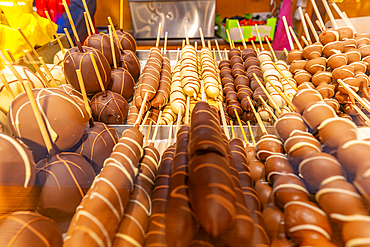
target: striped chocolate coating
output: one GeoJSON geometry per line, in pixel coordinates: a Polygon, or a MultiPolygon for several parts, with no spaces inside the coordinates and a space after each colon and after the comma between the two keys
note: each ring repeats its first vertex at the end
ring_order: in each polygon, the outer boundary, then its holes
{"type": "Polygon", "coordinates": [[[162,68],[160,77],[159,86],[156,94],[152,100],[151,103],[152,106],[159,109],[163,107],[168,101],[170,93],[171,85],[171,68],[170,61],[167,57],[163,57],[162,62],[162,68]]]}

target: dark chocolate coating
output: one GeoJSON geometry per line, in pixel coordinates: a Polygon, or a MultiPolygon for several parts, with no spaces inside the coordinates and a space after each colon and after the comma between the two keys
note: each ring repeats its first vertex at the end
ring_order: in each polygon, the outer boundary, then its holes
{"type": "Polygon", "coordinates": [[[46,217],[40,215],[36,213],[27,211],[20,211],[7,215],[3,216],[0,220],[0,234],[1,238],[0,243],[1,246],[29,246],[48,247],[46,246],[55,247],[62,247],[63,241],[62,233],[58,225],[52,220],[46,217]]]}
{"type": "Polygon", "coordinates": [[[230,60],[230,66],[232,69],[234,65],[237,64],[243,64],[243,59],[239,56],[232,56],[230,60]]]}
{"type": "Polygon", "coordinates": [[[127,101],[120,95],[111,91],[104,91],[106,92],[101,92],[95,95],[91,100],[90,106],[92,110],[92,114],[95,121],[102,122],[108,124],[122,124],[126,121],[128,114],[129,107],[127,101]]]}
{"type": "Polygon", "coordinates": [[[258,57],[250,57],[246,59],[244,63],[245,69],[247,70],[250,66],[254,65],[256,66],[260,66],[260,61],[256,58],[258,57]]]}
{"type": "Polygon", "coordinates": [[[131,100],[134,93],[135,87],[135,81],[131,75],[126,69],[122,68],[118,68],[116,69],[112,69],[111,74],[111,81],[109,85],[108,84],[108,89],[111,91],[119,94],[127,100],[125,101],[129,101],[131,100]]]}
{"type": "MultiPolygon", "coordinates": [[[[95,33],[89,36],[88,36],[84,42],[85,46],[94,48],[98,50],[105,56],[109,63],[112,68],[114,64],[113,59],[112,49],[111,45],[110,36],[107,34],[102,33],[98,33],[98,34],[95,33]]],[[[113,40],[113,47],[115,55],[116,65],[120,64],[119,63],[120,57],[120,52],[119,47],[115,40],[113,40]]]]}
{"type": "Polygon", "coordinates": [[[85,126],[85,131],[80,141],[77,143],[75,152],[83,156],[91,165],[93,167],[96,174],[100,173],[101,168],[102,169],[105,159],[109,157],[114,147],[117,143],[119,139],[116,130],[113,128],[108,126],[101,122],[95,122],[93,127],[90,127],[88,123],[85,126]]]}
{"type": "Polygon", "coordinates": [[[232,74],[235,78],[240,75],[246,75],[245,68],[243,64],[241,63],[236,63],[232,68],[232,74]]]}
{"type": "Polygon", "coordinates": [[[260,98],[258,97],[260,96],[262,97],[265,102],[266,102],[268,98],[267,99],[267,95],[266,95],[261,87],[260,87],[256,89],[255,90],[253,94],[253,99],[258,105],[262,105],[262,102],[260,98]]]}
{"type": "MultiPolygon", "coordinates": [[[[136,53],[137,45],[135,40],[131,34],[122,30],[116,30],[117,35],[120,42],[123,50],[129,50],[133,52],[134,53],[136,53]]],[[[116,42],[115,36],[113,38],[116,42]]]]}
{"type": "Polygon", "coordinates": [[[221,78],[223,78],[227,76],[228,75],[233,76],[231,75],[231,71],[230,67],[227,67],[225,66],[220,69],[220,74],[221,78]]]}
{"type": "Polygon", "coordinates": [[[241,51],[237,48],[233,48],[233,50],[232,48],[228,54],[228,59],[230,60],[233,56],[237,56],[241,57],[241,51]]]}
{"type": "Polygon", "coordinates": [[[74,153],[69,153],[65,152],[56,155],[50,156],[46,159],[44,159],[37,163],[37,183],[42,187],[40,195],[40,200],[37,206],[37,211],[41,214],[51,218],[58,222],[68,221],[71,219],[82,199],[85,195],[90,187],[95,177],[95,173],[91,165],[81,155],[74,153]]]}
{"type": "Polygon", "coordinates": [[[12,137],[4,133],[0,133],[0,165],[1,169],[0,182],[0,187],[2,202],[0,205],[0,215],[13,211],[34,209],[38,200],[36,190],[33,189],[36,177],[36,172],[35,163],[30,151],[23,145],[22,145],[12,137]]]}
{"type": "MultiPolygon", "coordinates": [[[[57,138],[52,140],[53,148],[56,152],[64,151],[69,149],[75,145],[81,138],[83,134],[85,126],[84,114],[73,98],[63,91],[56,88],[48,88],[46,89],[33,89],[32,92],[36,100],[39,104],[39,108],[43,113],[45,122],[45,115],[51,129],[57,134],[57,138]]],[[[8,122],[15,136],[21,139],[29,148],[33,153],[35,162],[37,162],[41,159],[46,157],[48,153],[42,135],[31,106],[30,102],[26,93],[22,93],[11,103],[8,115],[8,122]]]]}
{"type": "Polygon", "coordinates": [[[243,50],[241,54],[242,57],[245,62],[248,58],[253,57],[257,57],[257,53],[254,49],[250,48],[247,48],[243,50]]]}
{"type": "Polygon", "coordinates": [[[247,73],[248,78],[251,80],[254,78],[253,74],[257,74],[255,75],[259,78],[263,78],[263,74],[261,68],[258,66],[253,65],[249,67],[246,73],[247,73]]]}
{"type": "Polygon", "coordinates": [[[129,71],[130,75],[131,74],[135,81],[137,81],[139,78],[141,70],[141,68],[139,60],[135,53],[130,50],[125,50],[121,52],[120,63],[121,67],[122,67],[129,71]]]}
{"type": "Polygon", "coordinates": [[[235,77],[234,84],[237,90],[239,90],[238,87],[238,86],[243,85],[249,87],[249,81],[248,77],[244,75],[244,77],[242,74],[240,77],[239,75],[236,79],[235,77]]]}
{"type": "Polygon", "coordinates": [[[77,77],[76,68],[81,70],[83,80],[85,84],[85,88],[88,95],[92,95],[96,93],[101,91],[101,87],[90,56],[89,54],[91,51],[94,56],[103,84],[106,89],[110,81],[111,77],[111,70],[110,65],[108,61],[104,55],[99,51],[95,49],[90,47],[82,46],[83,51],[80,51],[77,46],[68,50],[65,55],[64,70],[66,76],[68,81],[77,91],[81,91],[77,77]]]}

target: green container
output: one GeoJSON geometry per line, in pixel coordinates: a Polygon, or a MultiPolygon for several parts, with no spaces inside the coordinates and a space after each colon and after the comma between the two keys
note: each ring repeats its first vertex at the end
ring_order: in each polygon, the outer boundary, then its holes
{"type": "MultiPolygon", "coordinates": [[[[229,30],[231,38],[234,42],[242,42],[237,24],[238,20],[236,19],[226,19],[226,27],[221,24],[222,20],[219,15],[216,15],[216,24],[218,25],[218,29],[217,34],[229,43],[229,40],[225,30],[229,30]]],[[[264,40],[264,37],[267,36],[273,41],[275,33],[277,18],[268,18],[266,24],[267,25],[257,25],[262,39],[264,40]]],[[[241,26],[241,27],[245,41],[248,42],[251,38],[255,37],[256,41],[258,41],[258,37],[255,26],[241,26]]],[[[251,14],[243,16],[250,19],[251,14]]]]}

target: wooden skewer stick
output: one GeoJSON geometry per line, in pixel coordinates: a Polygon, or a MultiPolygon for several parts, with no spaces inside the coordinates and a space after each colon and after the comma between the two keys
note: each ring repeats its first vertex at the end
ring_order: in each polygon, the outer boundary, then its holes
{"type": "MultiPolygon", "coordinates": [[[[263,135],[267,135],[268,134],[266,129],[260,116],[256,111],[254,107],[251,107],[255,117],[256,118],[259,125],[263,134],[263,135]]],[[[253,106],[253,105],[249,96],[247,98],[251,106],[253,106]]]]}
{"type": "Polygon", "coordinates": [[[99,84],[101,88],[102,92],[105,92],[105,87],[102,80],[99,70],[97,66],[95,58],[93,53],[91,52],[89,53],[94,69],[98,79],[99,84]]]}
{"type": "Polygon", "coordinates": [[[293,104],[292,104],[290,99],[281,91],[272,83],[271,82],[268,77],[267,79],[266,77],[267,82],[277,91],[280,95],[293,110],[295,110],[295,108],[293,104]]]}
{"type": "Polygon", "coordinates": [[[306,13],[305,12],[305,17],[308,24],[311,30],[311,32],[312,32],[316,42],[320,42],[319,39],[319,37],[310,18],[308,14],[306,13]]]}
{"type": "Polygon", "coordinates": [[[240,26],[239,21],[237,21],[238,29],[239,29],[240,37],[241,38],[244,49],[247,49],[247,46],[244,38],[243,33],[240,26]]]}
{"type": "Polygon", "coordinates": [[[42,66],[50,79],[52,83],[50,85],[53,87],[57,87],[58,85],[55,79],[51,73],[44,60],[42,57],[39,57],[39,59],[41,63],[42,66]]]}
{"type": "Polygon", "coordinates": [[[338,29],[338,27],[333,15],[328,4],[326,0],[322,0],[324,7],[334,28],[334,29],[338,29]]]}
{"type": "Polygon", "coordinates": [[[234,40],[231,40],[231,41],[233,48],[235,48],[235,44],[234,40]]]}
{"type": "Polygon", "coordinates": [[[202,45],[202,47],[205,47],[206,46],[203,34],[202,29],[203,28],[199,27],[199,31],[201,39],[202,45]]]}
{"type": "Polygon", "coordinates": [[[286,22],[286,17],[284,16],[281,18],[283,19],[283,23],[285,28],[286,33],[290,47],[291,50],[295,49],[294,48],[293,42],[289,32],[288,25],[287,20],[286,22]]]}
{"type": "Polygon", "coordinates": [[[8,93],[13,100],[14,100],[15,96],[9,85],[9,84],[6,79],[3,73],[0,72],[0,79],[8,93]]]}
{"type": "Polygon", "coordinates": [[[161,27],[162,25],[163,24],[159,23],[157,35],[156,44],[155,46],[158,47],[159,45],[160,38],[161,34],[161,27]]]}
{"type": "Polygon", "coordinates": [[[117,42],[119,46],[120,50],[123,50],[123,48],[120,41],[119,40],[116,30],[115,30],[113,22],[112,23],[111,17],[107,17],[108,21],[112,28],[113,32],[114,35],[117,42]]]}
{"type": "Polygon", "coordinates": [[[345,83],[340,79],[337,80],[338,82],[349,94],[350,95],[354,97],[369,113],[370,111],[370,105],[365,101],[355,92],[345,83]]]}
{"type": "Polygon", "coordinates": [[[82,76],[81,70],[79,69],[77,69],[76,72],[78,78],[79,84],[83,98],[85,107],[88,114],[90,120],[92,117],[91,108],[90,108],[86,91],[84,83],[82,76]]]}
{"type": "Polygon", "coordinates": [[[20,28],[18,28],[18,30],[26,42],[27,44],[36,56],[36,57],[40,57],[40,56],[37,52],[34,47],[30,42],[29,39],[28,39],[20,28]]]}
{"type": "Polygon", "coordinates": [[[86,3],[86,0],[82,0],[82,1],[84,8],[84,9],[87,14],[87,16],[90,28],[91,28],[91,33],[94,34],[95,34],[95,30],[92,20],[88,7],[86,3]]]}
{"type": "Polygon", "coordinates": [[[210,40],[208,40],[208,47],[211,51],[212,48],[210,40]]]}
{"type": "Polygon", "coordinates": [[[315,22],[319,28],[322,33],[325,29],[322,27],[320,22],[318,21],[320,20],[316,20],[315,22]]]}
{"type": "Polygon", "coordinates": [[[288,56],[288,52],[286,48],[284,47],[283,49],[286,56],[287,57],[288,56]]]}
{"type": "Polygon", "coordinates": [[[165,32],[165,36],[164,45],[163,52],[164,54],[162,55],[166,56],[167,43],[168,33],[169,32],[165,32]]]}
{"type": "Polygon", "coordinates": [[[145,140],[144,145],[144,147],[148,145],[148,142],[149,138],[152,125],[153,122],[151,121],[150,120],[149,124],[145,140]]]}
{"type": "MultiPolygon", "coordinates": [[[[56,38],[57,41],[59,46],[62,51],[63,54],[65,54],[65,51],[60,39],[59,38],[59,37],[55,29],[53,27],[52,30],[53,28],[53,33],[56,38]]],[[[47,17],[47,19],[48,19],[51,26],[52,26],[53,23],[48,12],[48,11],[45,10],[44,12],[47,17]]]]}
{"type": "Polygon", "coordinates": [[[47,87],[51,87],[43,72],[40,69],[36,62],[33,58],[31,54],[26,50],[24,52],[26,56],[29,61],[29,63],[31,63],[41,78],[44,83],[47,87]]]}
{"type": "Polygon", "coordinates": [[[332,5],[337,13],[341,19],[345,22],[345,19],[342,12],[336,4],[337,3],[333,2],[332,5]]]}
{"type": "Polygon", "coordinates": [[[143,100],[142,105],[138,114],[137,120],[136,121],[134,125],[137,126],[139,125],[142,117],[144,113],[145,107],[146,109],[146,104],[148,97],[148,92],[146,92],[143,100]]]}
{"type": "Polygon", "coordinates": [[[298,49],[301,51],[303,50],[303,46],[302,48],[301,44],[298,39],[292,27],[290,26],[289,25],[289,29],[292,36],[294,40],[297,45],[298,49]]]}
{"type": "Polygon", "coordinates": [[[254,50],[255,50],[258,55],[259,53],[259,52],[255,45],[254,41],[252,40],[251,39],[252,46],[254,50]]]}
{"type": "Polygon", "coordinates": [[[7,66],[9,68],[13,74],[21,84],[24,88],[24,81],[20,74],[18,72],[5,56],[3,52],[0,49],[0,56],[1,58],[7,66]]]}
{"type": "Polygon", "coordinates": [[[264,49],[262,42],[262,41],[259,30],[257,24],[255,24],[255,27],[257,34],[260,45],[261,51],[265,50],[264,49]]]}
{"type": "Polygon", "coordinates": [[[276,122],[277,120],[277,118],[274,113],[273,113],[268,105],[262,97],[260,94],[259,97],[264,106],[269,113],[273,118],[276,122]]]}
{"type": "Polygon", "coordinates": [[[187,95],[186,102],[186,107],[185,120],[185,124],[189,124],[190,107],[190,97],[191,96],[187,95]]]}
{"type": "Polygon", "coordinates": [[[231,119],[230,121],[230,125],[232,133],[232,138],[235,138],[235,133],[233,125],[233,121],[231,119]]]}
{"type": "Polygon", "coordinates": [[[194,43],[194,48],[197,53],[197,42],[194,43]]]}
{"type": "Polygon", "coordinates": [[[241,131],[245,142],[248,143],[248,141],[243,127],[239,116],[237,113],[236,109],[234,109],[235,114],[237,118],[241,131]]]}
{"type": "Polygon", "coordinates": [[[110,25],[108,25],[108,28],[110,40],[110,44],[112,52],[113,66],[116,70],[117,66],[116,55],[115,53],[114,44],[112,30],[112,26],[110,25]]]}
{"type": "Polygon", "coordinates": [[[215,48],[213,46],[213,57],[214,61],[217,61],[216,56],[215,48]]]}
{"type": "Polygon", "coordinates": [[[186,41],[186,45],[190,45],[188,34],[187,29],[187,27],[188,26],[184,25],[185,35],[186,41]]]}
{"type": "Polygon", "coordinates": [[[289,84],[296,92],[298,90],[296,86],[296,85],[293,84],[291,80],[289,80],[289,79],[281,70],[273,61],[272,64],[274,67],[281,75],[289,84]]]}
{"type": "Polygon", "coordinates": [[[87,13],[85,11],[84,13],[84,17],[87,30],[88,34],[88,36],[91,36],[91,31],[88,21],[87,13]]]}
{"type": "Polygon", "coordinates": [[[170,122],[169,131],[168,142],[168,146],[170,146],[172,142],[172,137],[173,125],[173,121],[170,122]]]}
{"type": "Polygon", "coordinates": [[[225,60],[228,60],[227,50],[228,49],[224,48],[224,52],[225,60]]]}
{"type": "Polygon", "coordinates": [[[139,129],[141,131],[143,131],[143,129],[148,118],[150,113],[149,109],[146,113],[142,122],[139,129]]]}
{"type": "Polygon", "coordinates": [[[228,29],[226,29],[226,33],[229,41],[230,49],[233,49],[234,48],[233,45],[230,34],[228,29]]]}
{"type": "Polygon", "coordinates": [[[263,84],[256,75],[257,74],[253,73],[254,78],[255,78],[260,86],[267,97],[273,108],[280,114],[281,114],[281,110],[280,109],[276,104],[274,100],[273,100],[263,84]]]}
{"type": "Polygon", "coordinates": [[[370,120],[367,116],[361,109],[356,106],[356,104],[351,105],[353,106],[353,107],[359,115],[363,118],[364,118],[365,122],[366,125],[369,126],[370,126],[370,120]]]}
{"type": "Polygon", "coordinates": [[[182,40],[182,50],[184,48],[185,44],[185,40],[182,40]]]}
{"type": "Polygon", "coordinates": [[[321,23],[317,25],[320,27],[321,25],[321,29],[325,30],[325,26],[324,24],[321,16],[317,6],[315,0],[311,0],[312,5],[314,9],[315,13],[319,23],[321,23]]]}
{"type": "Polygon", "coordinates": [[[355,32],[357,32],[350,20],[347,15],[346,12],[343,11],[342,14],[343,12],[343,16],[345,19],[346,24],[352,28],[355,32]]]}
{"type": "Polygon", "coordinates": [[[62,0],[63,2],[64,7],[66,11],[67,16],[69,21],[74,35],[77,41],[80,43],[80,40],[74,23],[72,17],[67,3],[66,0],[62,0]]]}
{"type": "Polygon", "coordinates": [[[42,135],[42,137],[44,141],[49,154],[52,148],[52,143],[50,139],[49,134],[39,109],[36,101],[33,94],[29,81],[24,81],[24,86],[28,97],[30,101],[31,106],[42,135]]]}
{"type": "Polygon", "coordinates": [[[225,114],[222,103],[223,102],[219,101],[219,107],[221,118],[222,121],[225,134],[228,138],[230,138],[230,134],[228,128],[227,129],[227,124],[225,114]]]}
{"type": "Polygon", "coordinates": [[[16,61],[12,53],[9,49],[6,49],[6,51],[10,58],[12,62],[13,63],[17,62],[16,61]]]}
{"type": "Polygon", "coordinates": [[[269,40],[267,36],[265,36],[265,40],[267,43],[272,54],[274,58],[275,63],[277,60],[278,60],[274,51],[269,40]]]}
{"type": "MultiPolygon", "coordinates": [[[[253,146],[256,146],[256,144],[252,129],[250,123],[250,121],[247,121],[247,123],[250,134],[252,140],[253,146]]],[[[248,147],[248,142],[247,145],[248,147]]]]}
{"type": "Polygon", "coordinates": [[[313,43],[311,41],[310,33],[309,35],[307,24],[306,24],[304,15],[301,7],[298,8],[300,16],[303,29],[307,40],[309,44],[313,43]]]}
{"type": "Polygon", "coordinates": [[[310,45],[309,44],[305,37],[303,36],[301,36],[301,38],[303,41],[305,45],[306,46],[310,45]]]}
{"type": "Polygon", "coordinates": [[[220,60],[220,61],[224,60],[222,58],[220,49],[218,43],[217,39],[215,39],[215,42],[218,53],[220,60]]]}
{"type": "Polygon", "coordinates": [[[67,29],[68,28],[64,28],[64,31],[68,41],[71,48],[74,47],[74,44],[71,38],[67,29]]]}
{"type": "Polygon", "coordinates": [[[119,29],[122,30],[123,30],[123,10],[124,0],[120,0],[120,14],[119,25],[119,29]]]}
{"type": "Polygon", "coordinates": [[[154,143],[154,142],[156,138],[159,126],[159,124],[162,114],[163,111],[161,109],[158,116],[158,119],[156,123],[156,124],[152,138],[151,142],[154,143]]]}

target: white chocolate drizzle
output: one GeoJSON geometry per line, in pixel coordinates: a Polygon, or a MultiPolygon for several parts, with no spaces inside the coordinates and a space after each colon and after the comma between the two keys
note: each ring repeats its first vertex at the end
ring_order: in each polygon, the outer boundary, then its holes
{"type": "Polygon", "coordinates": [[[326,237],[329,241],[331,239],[330,235],[322,228],[318,226],[310,224],[301,224],[303,225],[298,225],[290,228],[289,231],[289,232],[293,232],[303,230],[311,230],[319,233],[326,237]]]}

